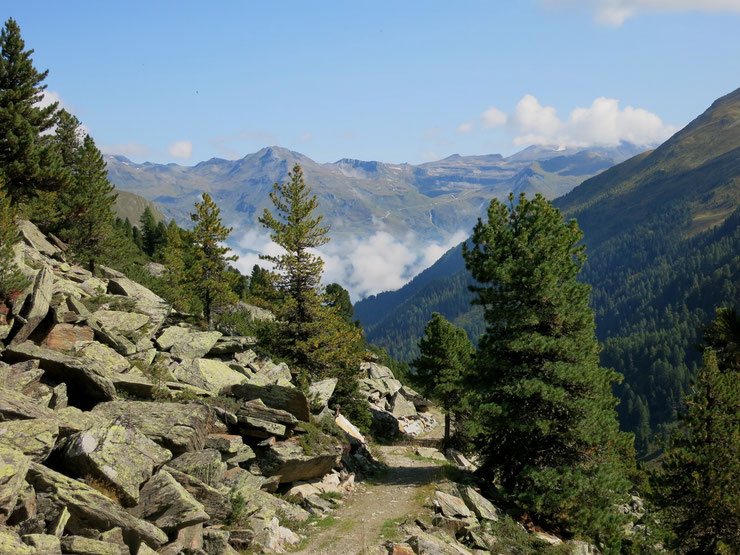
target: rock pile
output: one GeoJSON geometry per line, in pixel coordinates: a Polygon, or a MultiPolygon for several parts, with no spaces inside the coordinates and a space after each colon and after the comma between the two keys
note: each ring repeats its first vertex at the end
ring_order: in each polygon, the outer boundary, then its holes
{"type": "Polygon", "coordinates": [[[315,383],[309,398],[295,386],[289,367],[257,356],[252,338],[227,336],[217,331],[202,331],[183,323],[174,324],[169,305],[152,292],[111,268],[102,268],[102,278],[65,261],[63,243],[50,241],[30,222],[21,222],[22,241],[16,249],[16,263],[32,284],[0,310],[0,553],[89,553],[112,554],[183,553],[218,554],[247,549],[279,552],[300,538],[280,522],[299,522],[331,508],[330,498],[351,490],[355,479],[340,463],[352,446],[336,427],[336,435],[321,433],[310,414],[311,408],[324,408],[335,383],[315,383]],[[286,498],[271,495],[279,489],[287,494],[286,498]]]}
{"type": "Polygon", "coordinates": [[[373,419],[374,427],[387,435],[392,436],[399,434],[417,436],[430,430],[436,425],[435,419],[429,414],[425,413],[429,406],[429,401],[409,387],[404,385],[394,377],[391,370],[374,362],[363,362],[362,367],[365,376],[360,379],[360,388],[363,394],[367,395],[373,419]]]}

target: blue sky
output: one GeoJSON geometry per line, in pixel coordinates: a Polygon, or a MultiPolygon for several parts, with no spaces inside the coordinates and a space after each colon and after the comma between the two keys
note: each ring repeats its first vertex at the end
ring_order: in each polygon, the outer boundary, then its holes
{"type": "Polygon", "coordinates": [[[438,2],[322,2],[52,1],[3,0],[0,16],[16,18],[38,69],[49,69],[48,90],[80,118],[104,152],[125,154],[134,160],[193,164],[211,157],[238,158],[272,143],[297,150],[322,163],[345,157],[416,163],[453,154],[512,153],[531,143],[564,144],[610,144],[623,140],[658,143],[704,110],[714,99],[740,86],[740,0],[562,0],[438,2]]]}

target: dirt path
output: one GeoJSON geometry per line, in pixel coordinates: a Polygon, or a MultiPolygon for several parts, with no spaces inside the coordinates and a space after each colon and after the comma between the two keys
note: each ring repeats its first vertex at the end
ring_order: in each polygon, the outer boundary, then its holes
{"type": "Polygon", "coordinates": [[[399,523],[420,511],[430,491],[427,485],[438,480],[440,475],[440,466],[431,462],[409,458],[414,448],[409,446],[380,446],[389,469],[370,483],[362,483],[352,495],[345,499],[344,504],[332,513],[328,520],[331,524],[310,534],[309,543],[296,553],[323,555],[348,555],[381,553],[380,546],[389,539],[393,539],[393,531],[397,530],[399,523]]]}

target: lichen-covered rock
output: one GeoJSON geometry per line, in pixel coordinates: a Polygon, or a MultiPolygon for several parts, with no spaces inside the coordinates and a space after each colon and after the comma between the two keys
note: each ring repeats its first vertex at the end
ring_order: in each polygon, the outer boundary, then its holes
{"type": "Polygon", "coordinates": [[[226,337],[220,337],[216,343],[207,354],[210,356],[219,356],[239,353],[249,350],[249,347],[255,345],[256,341],[253,337],[237,336],[228,336],[226,337]]]}
{"type": "Polygon", "coordinates": [[[219,485],[226,471],[226,465],[222,462],[220,453],[214,449],[204,449],[199,451],[189,453],[185,453],[172,460],[168,466],[185,473],[198,479],[210,486],[214,486],[219,485]]]}
{"type": "Polygon", "coordinates": [[[205,447],[217,450],[223,454],[234,454],[240,451],[245,446],[240,435],[226,434],[209,434],[206,440],[205,447]]]}
{"type": "Polygon", "coordinates": [[[202,449],[205,443],[208,425],[211,419],[211,414],[208,408],[202,404],[163,403],[140,401],[114,401],[99,404],[93,409],[93,414],[112,421],[122,416],[126,417],[128,423],[141,433],[161,446],[169,450],[176,456],[183,453],[202,449]]]}
{"type": "Polygon", "coordinates": [[[3,383],[3,387],[29,395],[29,391],[38,383],[43,374],[43,370],[40,369],[38,360],[30,360],[10,365],[3,363],[0,367],[0,383],[3,383]]]}
{"type": "Polygon", "coordinates": [[[121,333],[103,326],[94,316],[90,315],[86,321],[87,325],[93,330],[95,339],[111,347],[119,353],[125,356],[129,356],[135,354],[137,350],[136,345],[127,338],[121,333]]]}
{"type": "Polygon", "coordinates": [[[64,553],[72,555],[121,555],[121,549],[118,545],[111,543],[80,536],[66,536],[61,538],[60,542],[64,553]]]}
{"type": "Polygon", "coordinates": [[[36,555],[39,553],[36,548],[25,544],[18,535],[11,529],[0,525],[0,553],[16,555],[36,555]]]}
{"type": "Polygon", "coordinates": [[[222,334],[216,331],[196,332],[179,326],[174,326],[166,329],[156,340],[161,350],[169,350],[172,355],[182,359],[192,359],[204,357],[213,347],[222,334]]]}
{"type": "Polygon", "coordinates": [[[308,480],[325,475],[338,463],[341,453],[341,447],[334,451],[320,453],[313,455],[307,454],[302,446],[296,441],[289,440],[274,443],[266,450],[260,462],[260,466],[265,476],[279,476],[281,483],[291,482],[301,480],[308,480]]]}
{"type": "Polygon", "coordinates": [[[271,436],[286,437],[292,435],[292,431],[298,421],[292,414],[286,411],[274,408],[266,407],[260,398],[255,400],[245,402],[238,410],[236,414],[241,433],[249,436],[266,438],[271,436]]]}
{"type": "Polygon", "coordinates": [[[131,366],[127,359],[110,347],[101,343],[94,341],[90,341],[83,344],[78,344],[77,352],[83,359],[92,361],[111,373],[119,373],[126,372],[131,366]]]}
{"type": "Polygon", "coordinates": [[[39,272],[34,280],[32,292],[26,302],[26,307],[22,310],[20,315],[24,318],[25,322],[12,337],[10,344],[13,345],[24,342],[38,326],[48,313],[53,292],[53,275],[51,271],[48,267],[44,266],[39,272]]]}
{"type": "Polygon", "coordinates": [[[44,419],[53,417],[54,412],[47,407],[40,404],[33,399],[17,391],[0,387],[0,421],[4,421],[22,419],[33,419],[37,418],[44,419]]]}
{"type": "Polygon", "coordinates": [[[27,220],[22,219],[18,221],[18,230],[19,234],[26,244],[40,253],[49,257],[57,256],[61,254],[61,250],[50,243],[36,225],[27,220]]]}
{"type": "Polygon", "coordinates": [[[87,430],[91,428],[99,422],[98,418],[90,412],[85,412],[75,407],[64,407],[64,408],[54,411],[53,415],[59,427],[59,436],[63,438],[71,435],[75,433],[87,430]]]}
{"type": "Polygon", "coordinates": [[[152,524],[128,513],[118,504],[89,486],[45,467],[37,463],[31,463],[28,473],[27,479],[39,494],[43,495],[58,507],[66,507],[72,515],[66,529],[73,534],[83,532],[89,529],[106,530],[116,526],[121,527],[126,544],[134,550],[142,540],[155,550],[168,541],[164,532],[152,524]]]}
{"type": "Polygon", "coordinates": [[[109,484],[113,489],[119,493],[124,504],[131,505],[138,503],[140,486],[149,479],[155,471],[171,459],[171,453],[140,433],[135,429],[125,424],[125,420],[121,418],[107,425],[99,425],[88,430],[71,436],[65,443],[62,455],[65,467],[74,474],[81,477],[90,475],[109,484]]]}
{"type": "Polygon", "coordinates": [[[452,518],[463,518],[470,517],[472,514],[462,499],[459,498],[441,491],[435,491],[435,499],[436,503],[443,515],[452,518]]]}
{"type": "Polygon", "coordinates": [[[30,459],[19,451],[5,446],[0,446],[0,524],[5,523],[15,508],[18,497],[25,485],[24,480],[31,463],[30,459]]]}
{"type": "Polygon", "coordinates": [[[313,412],[318,413],[327,407],[329,400],[333,394],[339,378],[328,378],[312,383],[309,387],[309,398],[313,412]]]}
{"type": "Polygon", "coordinates": [[[55,419],[49,418],[44,419],[35,419],[0,422],[0,446],[8,447],[21,452],[36,462],[43,462],[49,455],[54,447],[59,431],[59,427],[55,419]]]}
{"type": "Polygon", "coordinates": [[[416,416],[417,412],[413,403],[407,399],[398,391],[392,397],[390,405],[390,412],[397,418],[416,416]]]}
{"type": "Polygon", "coordinates": [[[296,388],[277,385],[269,385],[261,386],[248,383],[233,385],[226,390],[229,394],[238,398],[246,400],[252,400],[259,399],[268,407],[285,411],[291,414],[299,420],[306,422],[310,421],[310,412],[308,399],[304,393],[296,388]]]}
{"type": "Polygon", "coordinates": [[[93,331],[89,327],[76,325],[69,323],[58,323],[52,328],[43,341],[41,346],[58,351],[70,351],[74,349],[77,343],[93,341],[94,335],[93,331]]]}
{"type": "Polygon", "coordinates": [[[469,486],[463,486],[460,491],[462,498],[469,509],[474,512],[479,519],[494,521],[498,521],[500,516],[497,508],[492,503],[469,486]]]}
{"type": "Polygon", "coordinates": [[[183,363],[175,369],[174,374],[179,381],[201,388],[214,394],[218,394],[223,388],[246,382],[247,378],[242,374],[237,372],[221,361],[211,359],[195,358],[194,360],[183,363]]]}
{"type": "Polygon", "coordinates": [[[92,314],[104,328],[117,330],[121,332],[132,332],[140,329],[149,323],[149,316],[134,312],[129,312],[113,310],[98,310],[92,314]]]}
{"type": "Polygon", "coordinates": [[[367,373],[368,377],[372,379],[381,379],[386,378],[395,379],[395,378],[392,372],[388,367],[382,366],[376,363],[372,362],[363,362],[360,366],[361,370],[367,373]]]}
{"type": "Polygon", "coordinates": [[[27,534],[22,536],[22,541],[29,546],[35,549],[37,554],[52,555],[61,555],[62,553],[60,539],[54,535],[46,534],[27,534]]]}
{"type": "Polygon", "coordinates": [[[366,440],[362,433],[345,417],[339,413],[334,420],[338,427],[344,431],[350,443],[357,446],[366,444],[366,440]]]}
{"type": "Polygon", "coordinates": [[[199,502],[203,505],[205,511],[210,517],[209,524],[224,524],[232,511],[231,496],[229,488],[223,486],[217,489],[190,475],[168,466],[164,469],[199,502]]]}
{"type": "Polygon", "coordinates": [[[47,376],[52,379],[67,384],[70,401],[77,406],[88,406],[97,402],[115,399],[115,389],[104,369],[93,363],[49,349],[38,347],[32,343],[26,342],[19,345],[13,345],[8,347],[3,354],[4,358],[11,361],[20,361],[38,359],[47,376]]]}
{"type": "Polygon", "coordinates": [[[191,526],[208,521],[210,517],[205,511],[203,506],[191,495],[165,470],[161,470],[143,486],[140,493],[140,501],[138,505],[130,509],[131,513],[138,517],[151,521],[159,528],[169,533],[191,526]]]}

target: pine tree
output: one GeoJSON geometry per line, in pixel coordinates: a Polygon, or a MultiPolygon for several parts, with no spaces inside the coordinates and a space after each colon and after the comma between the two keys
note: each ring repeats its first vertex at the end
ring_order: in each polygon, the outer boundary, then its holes
{"type": "Polygon", "coordinates": [[[0,182],[0,304],[13,291],[22,289],[27,285],[27,281],[19,271],[14,261],[15,257],[14,246],[19,242],[15,220],[16,214],[10,200],[6,195],[2,182],[0,182]]]}
{"type": "Polygon", "coordinates": [[[667,447],[661,471],[654,478],[654,495],[663,512],[663,518],[670,526],[674,534],[669,546],[675,553],[719,553],[726,554],[740,552],[740,419],[740,361],[737,348],[740,343],[740,320],[733,309],[718,309],[714,322],[705,331],[705,348],[702,368],[693,387],[692,393],[685,398],[687,411],[682,418],[682,429],[675,433],[667,447]]]}
{"type": "Polygon", "coordinates": [[[368,427],[370,419],[366,400],[359,394],[357,379],[363,351],[360,330],[339,316],[337,308],[327,305],[330,301],[320,287],[324,261],[309,250],[327,244],[329,227],[321,226],[322,216],[314,216],[313,212],[318,206],[317,198],[305,184],[300,166],[296,165],[290,175],[289,183],[276,183],[270,197],[276,209],[276,216],[266,209],[259,221],[272,232],[270,238],[284,249],[285,254],[260,257],[275,264],[275,285],[281,295],[279,304],[276,309],[278,319],[277,330],[272,339],[274,348],[298,370],[310,378],[337,377],[339,381],[332,399],[357,426],[368,427]]]}
{"type": "Polygon", "coordinates": [[[593,313],[589,306],[589,286],[575,280],[585,259],[582,235],[575,220],[564,222],[558,210],[540,195],[529,201],[522,193],[516,204],[512,193],[508,205],[493,199],[487,211],[488,222],[477,221],[472,237],[472,246],[464,245],[465,264],[479,284],[470,288],[476,295],[474,303],[483,306],[487,329],[480,339],[474,379],[476,424],[480,427],[477,443],[482,459],[482,471],[498,476],[506,492],[534,519],[592,537],[615,549],[619,546],[623,518],[615,508],[623,500],[630,485],[624,476],[632,447],[632,436],[619,433],[611,384],[620,378],[613,370],[600,368],[593,313]]]}
{"type": "Polygon", "coordinates": [[[185,246],[181,237],[181,230],[172,219],[166,229],[165,244],[162,250],[162,263],[166,268],[165,272],[162,277],[167,291],[166,297],[178,311],[185,311],[189,309],[192,294],[188,287],[185,263],[185,246]]]}
{"type": "Polygon", "coordinates": [[[164,244],[164,237],[166,230],[163,223],[161,228],[157,223],[153,213],[149,206],[146,206],[140,218],[142,243],[144,253],[151,257],[153,257],[158,249],[164,244]]]}
{"type": "Polygon", "coordinates": [[[15,204],[34,202],[29,212],[37,211],[45,220],[58,220],[55,210],[57,200],[55,195],[66,186],[68,175],[57,152],[48,137],[41,136],[43,132],[48,131],[55,125],[58,102],[42,108],[38,106],[46,86],[42,84],[49,71],[39,72],[34,68],[31,56],[33,50],[26,50],[17,23],[11,18],[6,21],[0,35],[0,178],[5,184],[11,201],[15,204]]]}
{"type": "Polygon", "coordinates": [[[348,322],[352,322],[354,311],[349,292],[337,283],[332,283],[326,286],[326,294],[328,301],[328,305],[337,309],[337,314],[348,322]]]}
{"type": "Polygon", "coordinates": [[[89,271],[94,272],[96,264],[106,253],[110,247],[110,241],[114,231],[114,216],[112,208],[117,198],[114,188],[107,179],[107,171],[105,162],[93,139],[87,134],[73,155],[72,182],[63,197],[63,207],[65,219],[60,235],[67,242],[74,257],[87,263],[89,271]]]}
{"type": "Polygon", "coordinates": [[[193,232],[193,238],[196,249],[197,257],[191,272],[194,287],[204,306],[204,314],[210,329],[213,329],[213,309],[222,306],[234,303],[238,300],[231,290],[231,279],[232,274],[226,271],[227,263],[237,259],[236,255],[226,256],[231,249],[222,245],[233,229],[222,225],[219,208],[213,201],[208,193],[203,193],[202,202],[195,204],[196,212],[191,214],[191,218],[195,225],[193,232]]]}
{"type": "Polygon", "coordinates": [[[448,445],[450,441],[451,417],[454,412],[461,412],[461,404],[465,395],[466,386],[464,380],[472,368],[474,349],[464,330],[456,327],[448,321],[441,314],[434,312],[425,329],[425,334],[419,343],[421,355],[411,363],[417,370],[416,376],[426,395],[440,402],[445,412],[445,427],[444,444],[448,445]]]}

